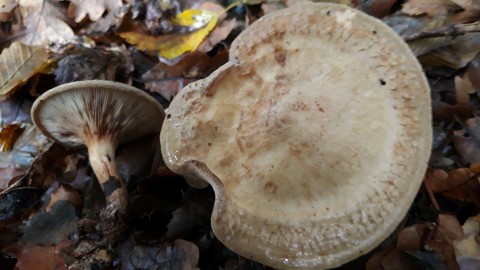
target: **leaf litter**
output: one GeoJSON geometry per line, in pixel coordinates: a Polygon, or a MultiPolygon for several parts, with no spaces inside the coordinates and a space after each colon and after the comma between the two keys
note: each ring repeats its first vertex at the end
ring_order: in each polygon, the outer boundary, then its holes
{"type": "MultiPolygon", "coordinates": [[[[105,203],[101,188],[94,180],[85,149],[69,150],[49,141],[34,128],[29,117],[31,102],[41,93],[57,85],[85,79],[106,79],[132,84],[147,91],[165,106],[187,84],[205,77],[227,61],[230,43],[244,28],[265,14],[299,2],[286,0],[214,1],[154,1],[86,0],[56,1],[10,0],[0,10],[1,69],[0,138],[4,152],[0,152],[0,269],[7,269],[129,269],[268,269],[225,248],[212,234],[209,219],[214,198],[212,189],[192,189],[182,177],[171,172],[163,164],[155,136],[120,146],[117,156],[121,173],[128,182],[132,212],[129,229],[117,247],[101,245],[101,236],[96,230],[98,216],[105,203]]],[[[332,0],[326,1],[349,5],[381,19],[406,40],[421,62],[432,89],[434,142],[429,169],[425,176],[424,184],[404,221],[392,236],[373,251],[338,269],[478,269],[480,253],[479,235],[480,189],[479,75],[480,57],[480,7],[477,1],[457,0],[392,0],[352,1],[332,0]]]]}

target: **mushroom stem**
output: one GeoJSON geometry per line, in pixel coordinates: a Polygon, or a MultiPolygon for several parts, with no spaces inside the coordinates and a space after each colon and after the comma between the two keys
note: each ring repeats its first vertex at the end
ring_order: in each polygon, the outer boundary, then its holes
{"type": "Polygon", "coordinates": [[[117,216],[121,218],[125,217],[126,215],[128,204],[128,194],[124,180],[119,175],[115,159],[115,144],[109,139],[93,139],[87,144],[89,155],[90,163],[102,188],[106,198],[107,206],[104,213],[108,215],[107,218],[117,216]]]}

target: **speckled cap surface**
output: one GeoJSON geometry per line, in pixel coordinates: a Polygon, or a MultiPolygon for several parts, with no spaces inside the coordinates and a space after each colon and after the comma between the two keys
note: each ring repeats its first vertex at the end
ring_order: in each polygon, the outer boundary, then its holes
{"type": "Polygon", "coordinates": [[[212,218],[213,232],[226,246],[244,256],[276,268],[285,269],[323,269],[337,267],[370,251],[388,236],[405,216],[422,181],[430,153],[432,132],[429,88],[419,63],[403,40],[382,22],[357,10],[336,4],[306,3],[268,14],[243,31],[232,44],[229,62],[207,78],[189,85],[176,96],[168,109],[160,137],[163,155],[167,166],[178,173],[199,175],[214,187],[216,198],[212,218]]]}

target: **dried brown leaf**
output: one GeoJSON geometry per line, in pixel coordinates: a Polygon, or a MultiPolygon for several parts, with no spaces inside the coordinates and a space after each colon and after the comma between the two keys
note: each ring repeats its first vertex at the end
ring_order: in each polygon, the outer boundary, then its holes
{"type": "Polygon", "coordinates": [[[10,47],[2,51],[0,55],[0,100],[4,99],[11,95],[17,87],[23,84],[31,77],[35,74],[41,72],[45,72],[48,67],[52,64],[53,60],[49,58],[47,50],[42,46],[30,46],[24,45],[18,42],[14,42],[10,47]]]}
{"type": "Polygon", "coordinates": [[[463,184],[471,180],[471,177],[474,175],[469,168],[460,168],[451,171],[447,173],[443,170],[435,170],[431,173],[427,174],[425,180],[425,184],[433,191],[431,192],[437,193],[450,190],[463,184]]]}

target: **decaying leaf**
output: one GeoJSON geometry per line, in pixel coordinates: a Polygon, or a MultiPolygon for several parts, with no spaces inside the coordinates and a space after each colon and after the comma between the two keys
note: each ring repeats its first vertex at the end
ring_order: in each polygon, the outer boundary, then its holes
{"type": "Polygon", "coordinates": [[[157,37],[147,35],[137,32],[128,32],[120,33],[120,36],[130,43],[136,46],[140,50],[146,51],[153,54],[157,54],[162,57],[171,60],[180,56],[187,52],[196,50],[197,48],[217,24],[218,18],[218,14],[207,10],[186,10],[175,17],[174,22],[181,26],[199,29],[187,34],[179,34],[165,35],[157,37]]]}
{"type": "Polygon", "coordinates": [[[101,18],[104,12],[114,12],[119,8],[123,6],[122,0],[71,0],[68,8],[68,12],[70,17],[75,17],[75,22],[81,22],[84,18],[88,16],[91,21],[96,21],[101,18]]]}
{"type": "Polygon", "coordinates": [[[0,152],[4,152],[9,151],[12,149],[13,145],[18,137],[19,137],[22,131],[21,125],[17,124],[13,124],[0,128],[0,152]]]}
{"type": "Polygon", "coordinates": [[[65,10],[59,3],[58,1],[50,0],[44,0],[40,1],[36,0],[19,0],[20,9],[26,34],[19,39],[23,43],[29,45],[39,45],[51,42],[65,42],[73,40],[75,38],[73,31],[67,23],[65,23],[66,17],[64,10],[65,10]]]}
{"type": "Polygon", "coordinates": [[[23,84],[33,75],[40,72],[45,72],[48,67],[52,64],[53,60],[49,59],[48,53],[44,46],[30,46],[24,45],[18,42],[14,42],[10,47],[4,50],[0,55],[0,100],[7,98],[19,86],[23,84]]]}

